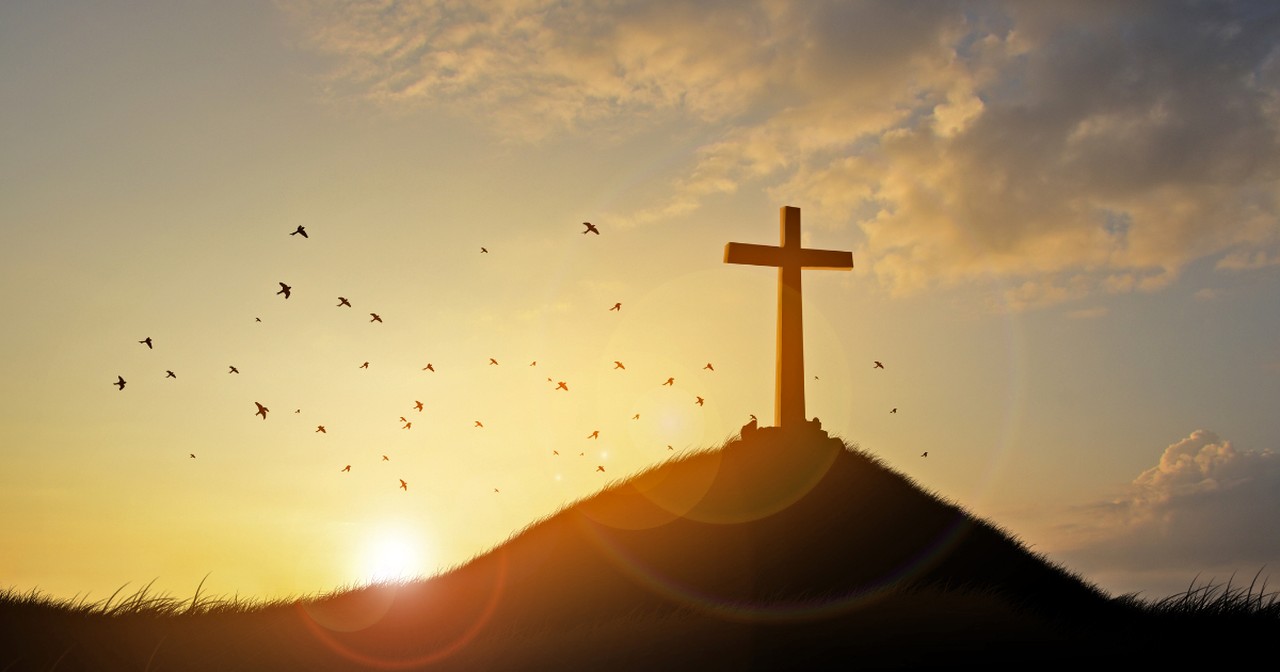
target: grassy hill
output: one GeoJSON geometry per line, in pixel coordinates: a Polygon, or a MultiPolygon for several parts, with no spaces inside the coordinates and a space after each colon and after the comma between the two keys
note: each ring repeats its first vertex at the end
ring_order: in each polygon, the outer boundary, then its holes
{"type": "Polygon", "coordinates": [[[318,598],[256,605],[195,598],[184,601],[138,595],[89,608],[15,596],[0,597],[0,670],[357,669],[806,669],[932,666],[968,661],[1011,666],[1200,660],[1220,664],[1280,635],[1280,616],[1274,600],[1252,591],[1201,592],[1158,604],[1111,598],[1070,572],[1035,554],[1000,529],[917,487],[907,478],[814,427],[796,431],[757,429],[720,448],[681,457],[613,486],[530,526],[486,554],[430,580],[355,589],[318,598]]]}

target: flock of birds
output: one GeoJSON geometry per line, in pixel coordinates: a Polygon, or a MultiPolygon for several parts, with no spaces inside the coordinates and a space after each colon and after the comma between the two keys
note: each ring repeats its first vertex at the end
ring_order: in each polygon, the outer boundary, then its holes
{"type": "MultiPolygon", "coordinates": [[[[253,401],[256,409],[253,415],[266,420],[271,409],[257,401],[253,401]]],[[[283,282],[278,282],[280,289],[274,294],[290,299],[293,287],[283,282]]],[[[601,235],[598,227],[590,222],[584,222],[583,234],[601,235]]],[[[289,235],[310,238],[304,226],[299,225],[289,235]]],[[[548,382],[556,382],[555,391],[569,391],[568,383],[547,378],[548,382]]],[[[353,308],[349,299],[338,295],[336,307],[353,308]]],[[[149,336],[137,342],[154,351],[155,341],[149,336]]],[[[383,323],[382,317],[377,312],[369,312],[370,323],[383,323]]],[[[121,392],[128,382],[119,374],[114,384],[121,392]]],[[[402,430],[412,429],[412,421],[401,415],[402,430]]],[[[421,413],[425,407],[422,401],[415,399],[413,409],[421,413]]],[[[614,360],[614,370],[625,370],[626,366],[621,360],[614,360]]],[[[316,426],[314,433],[327,434],[327,428],[322,424],[316,426]]],[[[669,377],[660,385],[674,387],[675,377],[669,377]]],[[[695,405],[704,407],[706,400],[701,396],[695,396],[695,405]]],[[[398,478],[400,490],[408,491],[408,482],[398,478]]],[[[421,370],[435,373],[434,364],[429,362],[421,370]]],[[[165,370],[165,379],[178,377],[173,370],[165,370]]],[[[617,302],[607,310],[621,312],[621,302],[617,302]]],[[[885,369],[882,361],[873,361],[873,369],[885,369]]],[[[711,362],[707,362],[702,370],[714,372],[715,368],[711,362]]],[[[228,374],[240,374],[236,366],[228,365],[228,374]]],[[[587,439],[599,439],[599,429],[587,435],[587,439]]],[[[338,471],[342,473],[351,473],[352,465],[348,464],[338,471]]],[[[488,358],[488,366],[499,366],[496,358],[488,358]]],[[[597,465],[595,473],[605,473],[604,465],[597,465]]],[[[477,419],[474,423],[474,428],[484,428],[483,423],[477,419]]],[[[358,368],[369,369],[369,362],[365,361],[358,368]]],[[[488,254],[487,248],[481,247],[479,252],[488,254]]],[[[751,423],[756,421],[756,415],[750,415],[751,423]]],[[[195,453],[189,453],[189,459],[196,459],[195,453]]],[[[389,461],[388,455],[382,455],[382,461],[389,461]]],[[[889,412],[896,414],[899,410],[895,407],[889,412]]],[[[632,419],[639,420],[640,416],[637,412],[632,419]]],[[[553,456],[559,456],[559,451],[553,450],[553,456]]],[[[529,366],[536,366],[538,361],[534,360],[529,366]]],[[[667,445],[667,450],[674,450],[673,446],[667,445]]],[[[929,456],[927,450],[920,457],[929,456]]],[[[261,322],[260,318],[255,317],[255,322],[261,322]]],[[[301,409],[297,409],[294,414],[301,413],[301,409]]],[[[500,492],[499,488],[494,488],[494,492],[500,492]]],[[[579,456],[586,456],[585,450],[579,456]]]]}

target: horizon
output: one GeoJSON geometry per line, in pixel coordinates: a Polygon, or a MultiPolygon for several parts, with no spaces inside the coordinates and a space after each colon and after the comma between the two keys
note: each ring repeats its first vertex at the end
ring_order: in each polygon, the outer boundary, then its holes
{"type": "Polygon", "coordinates": [[[0,67],[4,67],[0,277],[11,307],[0,345],[6,373],[0,404],[7,459],[0,481],[0,588],[95,601],[125,584],[188,595],[207,574],[205,593],[268,599],[455,567],[544,516],[686,450],[717,447],[750,419],[772,423],[777,273],[723,263],[726,242],[777,246],[779,208],[800,208],[804,247],[853,252],[850,273],[804,272],[805,417],[1107,591],[1158,597],[1276,566],[1279,487],[1280,312],[1280,10],[1263,3],[1074,7],[946,3],[926,9],[869,3],[745,4],[720,9],[640,2],[610,12],[571,5],[391,2],[381,11],[317,0],[248,7],[21,3],[0,7],[0,67]]]}

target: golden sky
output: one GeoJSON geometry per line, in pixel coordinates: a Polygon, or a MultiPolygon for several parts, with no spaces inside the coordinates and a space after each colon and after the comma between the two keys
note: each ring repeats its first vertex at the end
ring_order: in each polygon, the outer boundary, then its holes
{"type": "Polygon", "coordinates": [[[1279,559],[1280,425],[1280,310],[1280,17],[1268,3],[1146,3],[592,2],[277,2],[273,3],[6,3],[0,7],[0,273],[7,313],[1,331],[0,587],[102,599],[124,583],[188,595],[207,574],[206,592],[266,597],[311,593],[406,572],[426,574],[462,562],[564,504],[685,450],[720,444],[753,415],[772,420],[775,272],[721,262],[726,241],[777,245],[779,207],[801,207],[806,246],[853,251],[854,271],[804,273],[808,412],[833,432],[1114,592],[1170,593],[1201,577],[1251,573],[1279,559]]]}

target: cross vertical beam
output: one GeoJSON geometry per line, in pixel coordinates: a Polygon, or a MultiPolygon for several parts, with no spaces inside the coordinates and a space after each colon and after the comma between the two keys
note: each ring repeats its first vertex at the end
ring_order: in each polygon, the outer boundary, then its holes
{"type": "Polygon", "coordinates": [[[785,206],[780,209],[781,243],[778,247],[730,242],[725,247],[725,263],[778,267],[778,310],[775,377],[775,421],[778,427],[798,427],[805,422],[805,393],[801,270],[807,269],[849,270],[853,268],[852,252],[801,248],[800,239],[800,208],[785,206]]]}

